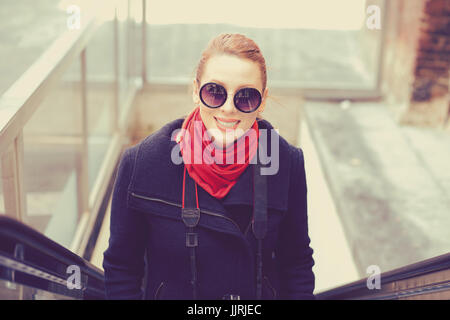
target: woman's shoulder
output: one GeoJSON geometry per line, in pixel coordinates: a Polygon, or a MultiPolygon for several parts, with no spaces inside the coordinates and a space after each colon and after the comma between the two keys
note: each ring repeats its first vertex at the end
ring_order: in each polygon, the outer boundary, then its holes
{"type": "Polygon", "coordinates": [[[181,117],[167,123],[160,128],[146,136],[131,148],[134,148],[135,150],[150,149],[150,151],[159,152],[158,148],[163,148],[169,146],[168,142],[176,143],[174,139],[176,134],[181,127],[184,120],[185,119],[181,117]]]}
{"type": "Polygon", "coordinates": [[[288,210],[289,195],[300,193],[297,183],[302,179],[301,174],[302,161],[303,157],[301,148],[295,146],[290,143],[283,137],[279,134],[279,130],[275,129],[271,123],[264,119],[258,119],[258,127],[260,131],[263,130],[260,135],[260,141],[265,141],[261,137],[267,136],[266,141],[268,148],[267,154],[269,159],[268,164],[269,170],[265,170],[265,175],[268,175],[268,189],[272,199],[272,207],[282,210],[288,210]]]}
{"type": "Polygon", "coordinates": [[[175,137],[180,128],[184,118],[178,118],[167,123],[132,146],[125,148],[124,153],[124,158],[128,157],[133,164],[134,164],[135,170],[144,168],[144,170],[147,170],[149,166],[153,166],[170,165],[172,158],[172,151],[177,145],[175,137]]]}
{"type": "Polygon", "coordinates": [[[278,149],[280,154],[280,158],[289,158],[290,160],[297,161],[299,156],[303,157],[303,152],[301,148],[293,145],[289,142],[283,137],[279,134],[279,130],[273,127],[273,126],[268,120],[261,118],[257,118],[259,129],[266,130],[267,134],[267,144],[269,147],[275,145],[273,144],[278,143],[278,149]]]}
{"type": "Polygon", "coordinates": [[[158,142],[167,142],[167,138],[169,138],[171,142],[172,141],[173,141],[174,136],[178,131],[180,129],[184,119],[185,118],[181,117],[167,123],[160,128],[143,139],[139,144],[145,145],[146,144],[158,142]]]}
{"type": "Polygon", "coordinates": [[[173,193],[174,183],[182,177],[182,160],[179,154],[179,148],[174,138],[184,119],[180,118],[169,122],[143,139],[138,143],[131,147],[126,148],[124,158],[129,163],[132,173],[130,186],[133,190],[145,192],[146,195],[151,195],[164,197],[173,193]]]}

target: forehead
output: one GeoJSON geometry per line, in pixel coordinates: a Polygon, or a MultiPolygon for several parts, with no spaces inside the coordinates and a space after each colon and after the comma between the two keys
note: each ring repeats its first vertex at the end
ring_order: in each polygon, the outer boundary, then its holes
{"type": "Polygon", "coordinates": [[[220,82],[228,89],[236,89],[243,86],[249,86],[257,88],[261,90],[262,84],[259,66],[256,62],[246,59],[231,55],[218,55],[210,57],[206,63],[201,81],[205,83],[209,82],[213,80],[220,82]]]}

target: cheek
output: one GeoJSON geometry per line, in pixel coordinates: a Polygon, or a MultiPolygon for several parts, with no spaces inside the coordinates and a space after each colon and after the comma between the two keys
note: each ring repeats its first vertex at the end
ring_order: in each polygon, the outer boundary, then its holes
{"type": "Polygon", "coordinates": [[[214,115],[215,109],[208,108],[203,106],[201,106],[200,109],[200,115],[206,126],[214,121],[214,115]]]}
{"type": "Polygon", "coordinates": [[[241,118],[241,122],[239,127],[244,130],[251,128],[254,123],[255,119],[256,121],[256,116],[254,115],[246,115],[241,118]]]}

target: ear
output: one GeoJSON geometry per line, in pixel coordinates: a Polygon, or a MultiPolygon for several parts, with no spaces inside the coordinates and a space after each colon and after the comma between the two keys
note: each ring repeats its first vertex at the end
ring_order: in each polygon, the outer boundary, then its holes
{"type": "Polygon", "coordinates": [[[199,91],[199,89],[198,84],[196,79],[194,79],[193,82],[193,88],[192,97],[193,101],[196,106],[200,104],[199,91]]]}

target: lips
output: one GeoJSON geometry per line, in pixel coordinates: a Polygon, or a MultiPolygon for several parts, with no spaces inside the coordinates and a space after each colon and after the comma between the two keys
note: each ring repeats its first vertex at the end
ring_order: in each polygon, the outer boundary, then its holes
{"type": "Polygon", "coordinates": [[[218,118],[214,117],[216,121],[217,126],[222,130],[231,129],[236,129],[238,125],[240,122],[240,120],[218,118]]]}

